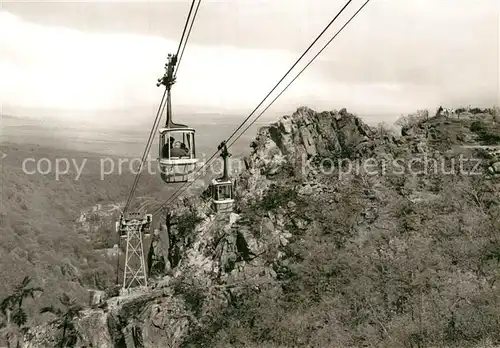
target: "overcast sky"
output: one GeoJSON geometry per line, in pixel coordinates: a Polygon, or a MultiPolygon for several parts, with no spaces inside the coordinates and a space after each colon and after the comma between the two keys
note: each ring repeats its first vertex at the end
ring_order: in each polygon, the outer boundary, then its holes
{"type": "MultiPolygon", "coordinates": [[[[320,109],[348,108],[361,113],[407,112],[418,108],[470,104],[490,105],[499,102],[499,0],[372,0],[280,99],[273,109],[288,112],[305,103],[320,109]]],[[[191,0],[134,3],[122,1],[108,2],[3,2],[0,14],[0,96],[2,104],[11,108],[91,109],[157,107],[163,91],[154,84],[163,73],[166,54],[176,50],[191,0]]],[[[173,103],[185,110],[196,112],[249,113],[261,100],[343,5],[345,0],[203,0],[179,70],[178,80],[173,91],[173,103]]],[[[326,34],[309,58],[330,38],[365,1],[355,0],[326,34]]]]}

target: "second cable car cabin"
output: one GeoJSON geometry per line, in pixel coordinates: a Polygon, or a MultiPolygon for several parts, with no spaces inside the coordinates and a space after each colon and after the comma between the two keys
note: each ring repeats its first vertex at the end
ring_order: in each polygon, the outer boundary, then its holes
{"type": "Polygon", "coordinates": [[[195,130],[183,124],[177,124],[172,121],[171,90],[171,86],[175,83],[174,69],[177,61],[177,57],[170,54],[168,56],[168,62],[165,66],[166,72],[163,78],[158,79],[157,86],[165,85],[167,89],[166,122],[164,127],[159,129],[159,156],[158,160],[161,173],[162,180],[167,183],[180,183],[194,180],[193,175],[196,169],[199,161],[196,157],[195,142],[195,130]]]}
{"type": "Polygon", "coordinates": [[[210,185],[211,189],[212,199],[212,208],[215,212],[220,213],[225,213],[233,211],[234,200],[233,183],[231,179],[228,174],[228,169],[227,158],[231,156],[228,152],[225,142],[222,142],[217,149],[222,150],[220,156],[224,159],[223,168],[223,176],[219,178],[213,179],[210,185]]]}

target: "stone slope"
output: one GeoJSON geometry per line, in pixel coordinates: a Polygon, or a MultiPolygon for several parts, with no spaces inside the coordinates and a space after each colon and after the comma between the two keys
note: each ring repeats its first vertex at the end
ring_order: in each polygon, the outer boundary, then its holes
{"type": "MultiPolygon", "coordinates": [[[[125,297],[111,298],[99,308],[86,310],[77,325],[81,338],[77,346],[110,347],[180,347],[197,329],[211,323],[217,315],[243,293],[260,292],[275,285],[279,276],[277,272],[286,256],[284,251],[289,242],[298,238],[294,233],[320,227],[317,222],[297,213],[297,205],[310,199],[327,207],[334,207],[343,200],[339,193],[341,186],[349,185],[356,175],[336,180],[319,172],[316,164],[321,160],[349,158],[355,160],[371,157],[401,157],[427,153],[432,147],[425,132],[408,131],[401,137],[378,132],[345,110],[318,113],[308,108],[299,108],[293,115],[283,117],[277,122],[259,130],[250,155],[245,158],[246,169],[237,180],[237,214],[216,215],[211,212],[208,204],[197,196],[178,201],[172,211],[176,216],[187,217],[184,228],[179,228],[162,242],[163,254],[168,250],[166,276],[152,282],[151,289],[140,291],[125,297]],[[266,212],[254,213],[255,202],[264,198],[279,206],[266,212]],[[279,196],[269,198],[269,193],[286,184],[284,205],[280,205],[279,196]],[[133,333],[143,339],[134,343],[133,333]],[[174,252],[177,256],[174,262],[171,256],[174,252]]],[[[365,232],[369,234],[370,222],[380,214],[377,199],[391,191],[380,178],[373,178],[364,200],[366,208],[361,218],[366,226],[365,232]]],[[[26,337],[26,348],[54,347],[55,326],[35,327],[26,337]]],[[[412,199],[430,199],[419,195],[416,180],[411,179],[400,189],[412,191],[407,195],[412,199]]],[[[489,159],[494,169],[496,156],[489,159]]]]}

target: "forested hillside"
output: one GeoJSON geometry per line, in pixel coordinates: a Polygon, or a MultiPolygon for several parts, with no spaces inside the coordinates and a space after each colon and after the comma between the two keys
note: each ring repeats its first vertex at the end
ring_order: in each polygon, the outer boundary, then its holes
{"type": "MultiPolygon", "coordinates": [[[[394,134],[383,126],[372,128],[344,109],[319,113],[304,107],[272,124],[260,129],[245,162],[246,169],[237,179],[234,214],[217,214],[196,194],[169,207],[180,223],[166,237],[165,270],[150,281],[151,287],[130,296],[113,297],[100,307],[87,310],[76,322],[75,346],[116,347],[124,344],[148,347],[163,347],[167,342],[176,347],[429,347],[496,347],[500,345],[500,271],[500,123],[495,109],[460,113],[458,117],[433,116],[424,110],[400,119],[401,134],[394,134]]],[[[9,192],[12,214],[2,216],[8,223],[3,231],[12,243],[3,247],[6,260],[17,267],[12,278],[17,285],[24,275],[32,275],[34,282],[50,292],[34,299],[39,304],[58,304],[53,295],[61,290],[77,293],[91,272],[110,272],[113,267],[92,256],[89,244],[81,241],[68,215],[78,213],[83,205],[91,206],[101,200],[120,201],[128,192],[130,179],[123,188],[122,176],[110,178],[103,182],[89,172],[86,181],[79,184],[66,177],[62,191],[53,179],[21,176],[25,181],[22,201],[16,191],[15,174],[11,174],[9,192]],[[48,206],[53,212],[48,218],[43,208],[48,206]],[[62,270],[64,262],[75,267],[62,270]],[[95,196],[106,191],[109,197],[95,196]],[[32,216],[26,211],[38,211],[32,216]]],[[[62,331],[51,324],[34,327],[24,336],[30,348],[50,346],[62,331]]],[[[155,190],[157,181],[146,178],[140,196],[155,190]]],[[[155,211],[163,201],[152,195],[145,207],[155,211]]]]}
{"type": "Polygon", "coordinates": [[[424,111],[400,119],[403,136],[393,135],[382,127],[370,129],[348,114],[317,113],[305,108],[262,131],[257,139],[253,157],[248,161],[250,174],[242,179],[247,185],[241,189],[243,200],[239,208],[240,216],[247,226],[239,229],[250,241],[282,230],[288,237],[278,249],[279,259],[274,259],[277,250],[270,248],[264,255],[246,263],[250,266],[262,257],[273,266],[276,283],[255,287],[250,285],[244,295],[235,298],[219,316],[201,329],[195,329],[185,344],[189,346],[242,347],[491,347],[500,345],[500,239],[500,121],[494,112],[462,113],[460,118],[433,117],[424,111]],[[365,163],[369,158],[376,165],[359,170],[343,167],[325,168],[324,163],[338,163],[342,158],[365,163]],[[282,164],[279,154],[304,154],[316,164],[306,172],[297,160],[282,164]],[[395,171],[391,164],[397,158],[404,167],[404,171],[395,171]]]}
{"type": "MultiPolygon", "coordinates": [[[[81,213],[97,203],[120,202],[126,199],[134,178],[133,173],[128,170],[128,164],[123,164],[122,175],[118,174],[118,158],[114,158],[116,168],[113,174],[105,175],[101,181],[101,160],[107,157],[94,154],[48,148],[34,145],[5,144],[1,149],[7,156],[2,161],[2,198],[0,202],[1,223],[0,236],[0,298],[7,296],[15,285],[19,284],[25,276],[30,276],[37,285],[44,288],[44,296],[38,296],[29,307],[29,318],[38,317],[37,310],[42,306],[56,303],[58,296],[65,292],[77,298],[80,303],[87,303],[89,296],[86,288],[96,288],[95,279],[101,278],[107,286],[112,285],[115,278],[115,266],[93,251],[92,245],[81,230],[77,229],[75,222],[81,213]],[[46,157],[52,165],[52,171],[45,175],[39,173],[27,174],[36,170],[36,164],[28,161],[26,167],[27,172],[23,172],[22,163],[26,158],[32,158],[37,161],[46,157]],[[67,159],[81,168],[85,159],[83,170],[78,178],[78,170],[71,164],[70,173],[60,175],[59,180],[55,179],[55,167],[56,159],[67,159]]],[[[159,177],[143,174],[137,194],[144,195],[164,188],[159,177]]],[[[47,163],[41,163],[42,173],[48,169],[47,163]]]]}

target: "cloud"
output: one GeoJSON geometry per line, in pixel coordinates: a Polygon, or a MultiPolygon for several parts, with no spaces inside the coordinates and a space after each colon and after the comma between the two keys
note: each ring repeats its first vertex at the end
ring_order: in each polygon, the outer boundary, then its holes
{"type": "MultiPolygon", "coordinates": [[[[0,19],[1,27],[0,42],[3,54],[0,60],[0,88],[4,101],[10,104],[32,107],[89,109],[129,107],[159,102],[162,91],[156,85],[156,80],[162,75],[167,52],[175,52],[178,44],[161,38],[126,34],[103,34],[89,33],[65,28],[47,27],[27,22],[3,11],[0,19]]],[[[258,102],[294,61],[293,53],[277,50],[264,50],[188,45],[179,67],[178,81],[173,90],[173,97],[176,105],[187,105],[192,109],[201,108],[229,110],[247,108],[258,102]]],[[[314,74],[307,77],[307,83],[314,83],[314,74]]]]}
{"type": "MultiPolygon", "coordinates": [[[[499,63],[498,12],[494,12],[496,1],[444,0],[372,1],[319,58],[283,95],[271,110],[289,111],[300,104],[329,109],[345,107],[363,113],[404,112],[437,105],[484,104],[498,102],[499,88],[499,63]]],[[[151,109],[158,105],[163,90],[156,87],[156,79],[162,75],[166,54],[176,50],[177,42],[146,34],[129,34],[79,30],[66,27],[31,22],[5,11],[0,13],[0,90],[2,101],[6,104],[33,108],[84,109],[120,108],[145,106],[151,109]]],[[[217,23],[217,31],[201,11],[199,21],[180,64],[179,79],[173,90],[174,109],[195,112],[248,113],[256,106],[293,63],[308,44],[328,21],[329,17],[343,5],[340,1],[326,3],[322,0],[308,0],[279,19],[277,2],[266,3],[272,13],[261,22],[254,21],[249,1],[223,8],[229,13],[217,23]],[[280,34],[279,49],[269,49],[276,40],[276,33],[265,36],[272,24],[280,34]],[[221,41],[219,46],[201,44],[201,38],[211,43],[221,41]],[[242,42],[241,47],[234,47],[236,41],[242,42]],[[251,43],[246,49],[246,36],[251,43]],[[245,26],[251,28],[243,36],[245,26]]],[[[359,1],[341,17],[328,36],[337,30],[363,1],[359,1]]],[[[222,12],[215,2],[207,5],[206,13],[222,12]]],[[[151,116],[138,114],[126,116],[142,118],[151,116]]],[[[326,39],[318,43],[318,50],[326,39]]],[[[129,12],[126,17],[133,21],[129,12]]]]}
{"type": "Polygon", "coordinates": [[[485,0],[479,2],[418,0],[420,1],[388,1],[374,2],[367,5],[365,13],[361,13],[356,26],[346,28],[344,35],[340,35],[323,59],[324,82],[328,81],[333,85],[340,83],[354,86],[365,85],[395,85],[399,87],[391,91],[376,89],[383,103],[400,103],[409,107],[425,107],[442,104],[453,106],[459,104],[479,104],[498,103],[500,98],[499,81],[499,33],[498,2],[485,0]]]}

